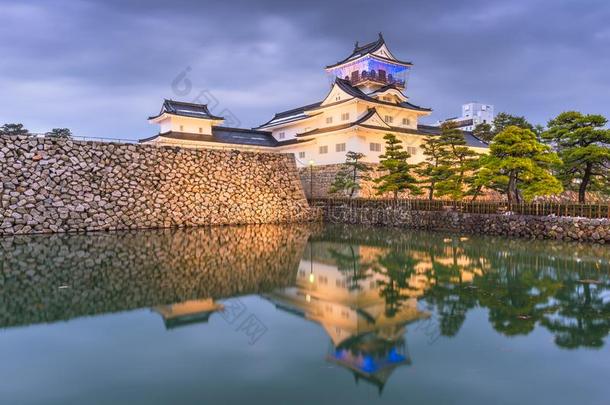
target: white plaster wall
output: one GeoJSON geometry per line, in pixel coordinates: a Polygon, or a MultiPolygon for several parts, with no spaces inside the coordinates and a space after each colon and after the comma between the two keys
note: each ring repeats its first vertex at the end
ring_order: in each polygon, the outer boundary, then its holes
{"type": "MultiPolygon", "coordinates": [[[[314,141],[301,145],[296,145],[292,147],[282,148],[282,152],[295,154],[298,167],[303,167],[308,165],[311,160],[316,165],[323,165],[344,163],[346,153],[350,151],[362,153],[365,155],[364,162],[379,163],[379,158],[385,151],[385,133],[378,131],[373,131],[362,129],[349,129],[344,132],[317,137],[314,141]],[[336,152],[336,144],[346,143],[346,148],[345,152],[336,152]],[[381,150],[376,152],[370,150],[370,143],[376,143],[380,144],[381,150]],[[328,153],[322,154],[319,153],[319,146],[328,146],[328,153]],[[299,152],[305,152],[305,158],[299,158],[299,152]]],[[[408,146],[416,148],[408,162],[415,164],[419,163],[425,160],[421,146],[424,141],[425,137],[421,135],[400,134],[394,133],[402,142],[402,146],[406,151],[408,146]]],[[[481,154],[489,152],[484,148],[471,148],[481,154]]]]}
{"type": "Polygon", "coordinates": [[[175,116],[170,116],[161,122],[161,134],[168,131],[181,132],[187,132],[187,133],[211,135],[212,131],[211,129],[214,121],[194,118],[175,116]]]}

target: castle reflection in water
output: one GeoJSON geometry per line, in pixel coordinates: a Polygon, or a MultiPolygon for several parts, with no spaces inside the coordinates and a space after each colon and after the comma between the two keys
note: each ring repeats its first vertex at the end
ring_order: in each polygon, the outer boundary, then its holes
{"type": "MultiPolygon", "coordinates": [[[[587,347],[601,347],[610,330],[610,255],[602,247],[572,246],[577,250],[569,253],[562,250],[562,245],[544,242],[504,241],[492,238],[485,244],[464,236],[446,236],[430,234],[402,234],[397,231],[376,231],[371,238],[366,229],[330,227],[311,235],[306,245],[292,285],[260,294],[278,309],[318,324],[326,331],[330,341],[326,360],[351,371],[357,381],[364,380],[377,386],[380,392],[395,368],[412,363],[406,340],[407,325],[435,316],[435,333],[450,338],[458,333],[470,308],[483,307],[489,309],[489,321],[496,331],[509,336],[530,333],[537,326],[545,327],[555,334],[555,344],[564,348],[587,347]]],[[[194,313],[184,312],[185,304],[172,305],[171,315],[163,313],[166,324],[188,322],[199,317],[206,322],[211,312],[222,311],[222,306],[209,298],[200,302],[200,308],[190,303],[194,313]]]]}
{"type": "Polygon", "coordinates": [[[327,242],[312,242],[308,243],[303,258],[300,262],[294,287],[279,289],[264,296],[278,308],[320,324],[332,340],[326,359],[353,372],[356,380],[363,379],[378,386],[381,391],[392,372],[398,366],[410,364],[411,360],[408,352],[405,335],[407,325],[431,315],[418,309],[417,298],[423,294],[423,290],[417,287],[418,280],[409,280],[409,285],[400,285],[400,281],[387,274],[388,270],[377,259],[383,255],[383,249],[373,247],[327,242]]]}
{"type": "Polygon", "coordinates": [[[610,251],[603,246],[456,236],[420,232],[340,226],[315,227],[269,225],[151,232],[41,237],[0,239],[1,288],[0,327],[5,328],[148,307],[161,316],[167,329],[209,322],[210,317],[223,315],[225,299],[257,294],[281,310],[318,324],[330,338],[325,360],[351,371],[357,381],[364,380],[377,386],[380,391],[394,370],[412,362],[407,343],[407,330],[434,317],[439,336],[448,338],[458,334],[470,310],[477,308],[487,309],[489,325],[498,333],[508,336],[527,335],[537,328],[544,328],[552,334],[556,345],[565,349],[602,347],[610,331],[610,251]]]}

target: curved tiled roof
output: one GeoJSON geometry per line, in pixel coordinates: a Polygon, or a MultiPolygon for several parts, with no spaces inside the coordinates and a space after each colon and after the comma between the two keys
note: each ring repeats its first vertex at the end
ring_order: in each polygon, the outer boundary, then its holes
{"type": "Polygon", "coordinates": [[[422,111],[433,111],[429,108],[421,107],[408,102],[394,103],[376,99],[366,94],[356,87],[352,86],[350,82],[347,80],[339,78],[336,78],[336,82],[342,90],[355,97],[363,100],[375,103],[391,106],[397,106],[413,110],[422,111]]]}
{"type": "Polygon", "coordinates": [[[371,93],[370,94],[382,93],[389,90],[395,90],[401,93],[402,95],[402,92],[400,88],[395,84],[387,84],[374,91],[371,93]]]}
{"type": "Polygon", "coordinates": [[[377,113],[376,108],[370,108],[362,117],[355,121],[344,124],[337,125],[329,127],[319,128],[298,134],[295,136],[300,137],[315,135],[321,133],[326,133],[348,128],[353,126],[360,125],[365,122],[370,118],[377,113]]]}
{"type": "Polygon", "coordinates": [[[270,132],[228,127],[212,126],[212,135],[171,131],[161,133],[151,137],[139,140],[139,142],[148,142],[160,137],[187,141],[200,142],[207,142],[224,143],[246,145],[272,147],[277,145],[277,142],[270,132]]]}
{"type": "Polygon", "coordinates": [[[159,114],[149,117],[149,120],[157,118],[165,113],[175,115],[196,118],[218,120],[222,120],[225,118],[211,114],[206,104],[201,104],[179,101],[169,99],[165,99],[159,114]]]}
{"type": "Polygon", "coordinates": [[[258,128],[262,128],[279,123],[286,123],[296,121],[310,117],[312,115],[306,115],[304,111],[320,106],[321,102],[317,102],[308,105],[277,113],[267,122],[257,127],[258,128]]]}
{"type": "MultiPolygon", "coordinates": [[[[481,140],[475,136],[472,132],[468,131],[462,131],[463,134],[466,141],[467,146],[485,148],[489,148],[489,144],[481,140]]],[[[418,131],[423,134],[430,135],[441,135],[441,128],[438,126],[422,125],[421,123],[418,127],[418,131]]]]}
{"type": "MultiPolygon", "coordinates": [[[[359,46],[357,42],[354,49],[350,55],[344,59],[334,64],[326,66],[327,69],[333,68],[359,58],[368,54],[372,54],[386,44],[382,34],[380,32],[377,40],[366,44],[361,46],[359,46]]],[[[413,64],[410,62],[402,61],[395,59],[390,59],[375,55],[375,57],[378,57],[389,62],[396,62],[402,64],[409,65],[413,64]]]]}
{"type": "MultiPolygon", "coordinates": [[[[315,135],[329,133],[357,126],[374,130],[390,132],[395,132],[415,135],[428,136],[440,136],[441,132],[441,128],[436,126],[422,125],[418,125],[417,129],[404,128],[391,126],[389,128],[373,125],[364,124],[367,120],[377,113],[376,108],[370,108],[367,113],[357,120],[349,123],[327,127],[317,128],[303,133],[297,134],[297,138],[305,137],[315,135]]],[[[472,147],[487,148],[490,146],[479,139],[470,132],[466,131],[462,131],[466,142],[466,145],[472,147]]]]}
{"type": "MultiPolygon", "coordinates": [[[[348,94],[355,98],[374,103],[388,106],[399,107],[417,111],[432,111],[431,109],[415,105],[406,101],[399,103],[388,102],[371,97],[358,88],[354,86],[347,80],[336,77],[335,82],[339,88],[348,94]]],[[[264,128],[273,125],[293,122],[312,117],[315,114],[305,114],[306,111],[322,108],[322,101],[277,113],[268,121],[256,128],[264,128]]],[[[401,91],[396,86],[389,84],[372,93],[377,93],[385,89],[395,89],[401,91]]],[[[345,100],[332,104],[337,104],[349,101],[350,100],[345,100]]]]}
{"type": "Polygon", "coordinates": [[[284,141],[278,141],[273,137],[271,132],[252,129],[247,129],[217,126],[212,126],[212,135],[171,131],[158,134],[154,136],[139,140],[140,143],[152,141],[160,137],[179,140],[197,142],[207,142],[264,147],[274,147],[306,142],[309,141],[293,139],[284,141]]]}

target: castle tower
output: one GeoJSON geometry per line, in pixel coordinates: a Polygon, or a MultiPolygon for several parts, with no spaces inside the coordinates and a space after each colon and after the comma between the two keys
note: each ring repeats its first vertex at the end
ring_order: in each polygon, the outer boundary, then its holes
{"type": "Polygon", "coordinates": [[[406,83],[407,75],[413,63],[399,60],[395,58],[388,48],[381,33],[379,33],[379,38],[375,41],[361,46],[356,42],[353,52],[346,58],[336,63],[325,68],[326,72],[332,76],[349,81],[351,85],[359,88],[366,93],[369,93],[387,85],[392,85],[401,90],[406,89],[406,83]]]}

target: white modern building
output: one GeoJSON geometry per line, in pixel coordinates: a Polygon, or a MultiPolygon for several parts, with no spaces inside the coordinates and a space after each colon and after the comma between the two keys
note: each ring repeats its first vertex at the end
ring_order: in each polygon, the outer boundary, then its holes
{"type": "MultiPolygon", "coordinates": [[[[464,131],[473,131],[477,125],[485,123],[488,124],[493,125],[493,121],[495,117],[494,109],[493,105],[474,102],[462,104],[462,115],[459,117],[453,117],[445,120],[444,122],[452,122],[458,125],[456,126],[464,131]]],[[[442,122],[437,123],[439,126],[442,122]]]]}
{"type": "MultiPolygon", "coordinates": [[[[386,45],[383,37],[380,33],[377,40],[361,46],[357,43],[350,55],[344,59],[325,68],[326,72],[333,78],[333,83],[328,92],[320,101],[277,113],[268,121],[253,130],[223,127],[223,118],[211,114],[206,105],[169,100],[165,100],[159,114],[149,118],[149,122],[160,125],[159,134],[140,141],[164,145],[178,145],[188,147],[230,148],[235,149],[294,153],[298,166],[344,163],[347,151],[361,152],[366,155],[365,161],[376,164],[385,147],[383,136],[388,133],[393,133],[401,140],[406,150],[411,153],[412,164],[424,160],[420,147],[425,136],[439,134],[438,127],[419,124],[420,119],[431,114],[431,109],[412,104],[406,92],[407,86],[406,77],[413,64],[397,59],[386,45]]],[[[482,152],[486,150],[487,145],[466,132],[466,139],[469,146],[482,152]]]]}

